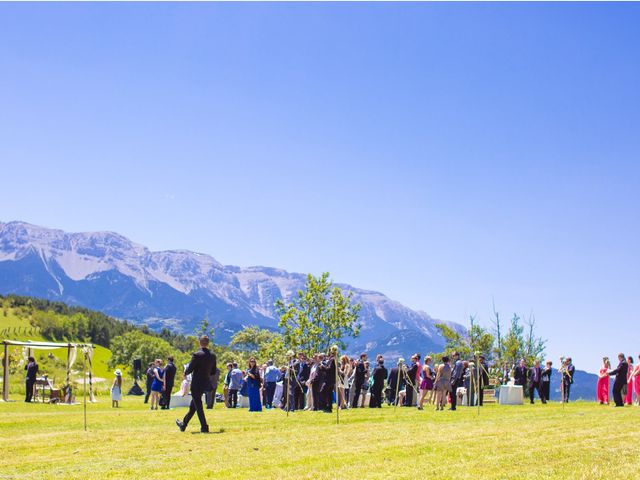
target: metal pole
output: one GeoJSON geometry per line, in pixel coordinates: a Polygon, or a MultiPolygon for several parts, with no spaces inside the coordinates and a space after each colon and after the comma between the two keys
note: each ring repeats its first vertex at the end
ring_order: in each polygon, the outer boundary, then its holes
{"type": "Polygon", "coordinates": [[[397,380],[395,392],[394,403],[394,412],[395,414],[396,410],[398,402],[398,396],[399,386],[400,380],[401,370],[403,363],[400,358],[398,362],[397,367],[398,371],[397,376],[397,380]]]}
{"type": "Polygon", "coordinates": [[[476,371],[477,375],[476,388],[476,393],[477,411],[478,417],[480,414],[480,398],[482,386],[480,383],[480,369],[484,367],[482,365],[481,367],[479,356],[477,352],[476,353],[476,371]]]}
{"type": "Polygon", "coordinates": [[[286,378],[287,382],[286,383],[287,387],[286,396],[286,414],[287,418],[289,416],[290,402],[290,387],[291,367],[291,363],[292,361],[290,357],[288,360],[288,364],[286,378]]]}

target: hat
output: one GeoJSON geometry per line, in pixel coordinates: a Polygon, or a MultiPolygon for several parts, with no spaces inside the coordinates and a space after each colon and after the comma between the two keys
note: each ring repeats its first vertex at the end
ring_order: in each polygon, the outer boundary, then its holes
{"type": "Polygon", "coordinates": [[[114,372],[116,376],[121,376],[122,374],[122,373],[120,369],[116,369],[115,372],[114,372]]]}

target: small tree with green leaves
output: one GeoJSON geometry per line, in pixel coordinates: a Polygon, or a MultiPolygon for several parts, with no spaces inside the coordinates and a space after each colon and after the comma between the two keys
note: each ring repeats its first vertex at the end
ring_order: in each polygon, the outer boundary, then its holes
{"type": "Polygon", "coordinates": [[[295,299],[287,304],[282,300],[278,300],[275,305],[280,318],[279,325],[283,330],[284,345],[295,351],[301,351],[309,355],[314,353],[327,351],[331,345],[336,344],[341,349],[345,349],[346,345],[342,339],[349,337],[355,338],[359,333],[358,315],[362,305],[352,303],[353,292],[349,292],[345,295],[341,289],[333,285],[329,278],[329,274],[325,272],[319,277],[308,274],[304,290],[299,290],[295,299]]]}
{"type": "Polygon", "coordinates": [[[231,339],[230,345],[248,353],[256,358],[261,362],[272,358],[276,364],[285,363],[286,357],[285,353],[284,340],[282,334],[265,329],[262,329],[256,326],[249,326],[234,334],[231,339]]]}

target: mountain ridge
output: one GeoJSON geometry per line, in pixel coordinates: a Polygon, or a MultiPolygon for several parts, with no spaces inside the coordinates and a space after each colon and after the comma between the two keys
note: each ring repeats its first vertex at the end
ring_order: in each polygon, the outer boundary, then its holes
{"type": "MultiPolygon", "coordinates": [[[[181,249],[154,251],[116,232],[110,231],[71,233],[18,221],[0,223],[0,292],[39,296],[96,309],[110,315],[159,328],[165,326],[184,332],[191,331],[205,315],[220,330],[220,341],[228,341],[231,334],[244,326],[254,324],[266,328],[277,328],[277,316],[274,306],[277,299],[291,300],[304,285],[306,274],[291,272],[276,267],[224,265],[208,254],[181,249]]],[[[443,322],[461,331],[465,328],[455,323],[435,320],[425,312],[411,309],[377,291],[360,289],[344,283],[336,283],[342,290],[354,292],[354,300],[362,304],[361,317],[363,325],[359,339],[350,340],[350,349],[379,353],[406,355],[414,351],[426,352],[439,350],[445,343],[435,325],[443,322]],[[400,342],[402,338],[412,339],[405,343],[400,342]]]]}

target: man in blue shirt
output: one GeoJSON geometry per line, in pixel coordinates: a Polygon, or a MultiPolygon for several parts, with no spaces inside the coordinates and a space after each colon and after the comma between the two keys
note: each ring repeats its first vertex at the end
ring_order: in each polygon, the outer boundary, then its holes
{"type": "Polygon", "coordinates": [[[238,391],[242,389],[244,379],[243,373],[238,367],[238,365],[235,361],[233,364],[233,368],[230,373],[229,394],[229,408],[237,408],[238,398],[238,391]]]}
{"type": "Polygon", "coordinates": [[[265,401],[266,408],[270,410],[273,406],[273,400],[276,387],[276,383],[278,379],[280,373],[278,368],[273,365],[273,360],[268,360],[264,375],[265,401]]]}

